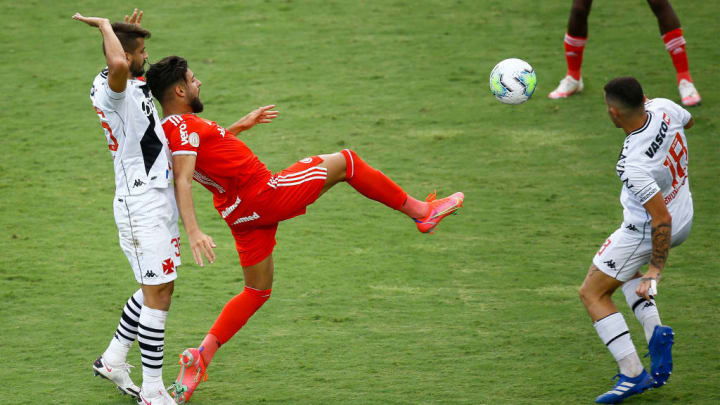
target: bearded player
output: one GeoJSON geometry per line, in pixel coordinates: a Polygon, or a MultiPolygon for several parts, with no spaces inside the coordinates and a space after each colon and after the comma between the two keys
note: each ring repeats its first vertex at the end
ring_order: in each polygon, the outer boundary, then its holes
{"type": "Polygon", "coordinates": [[[683,243],[689,235],[693,218],[693,206],[688,177],[688,149],[684,131],[695,123],[687,111],[670,100],[659,98],[647,100],[639,83],[633,77],[620,77],[612,80],[605,85],[605,100],[610,118],[617,128],[622,128],[626,135],[616,166],[617,173],[622,183],[621,200],[624,218],[621,227],[610,235],[595,256],[579,293],[598,334],[619,365],[619,380],[611,390],[596,398],[597,403],[618,403],[651,387],[661,387],[666,383],[672,370],[671,348],[674,340],[673,328],[662,325],[655,299],[670,248],[683,243]],[[643,327],[651,359],[651,374],[644,369],[629,334],[628,325],[610,298],[617,288],[622,289],[628,304],[643,327]],[[643,274],[639,269],[649,262],[648,270],[643,274]]]}
{"type": "Polygon", "coordinates": [[[306,213],[306,207],[339,182],[345,181],[366,197],[382,203],[413,218],[420,232],[432,232],[441,220],[462,206],[464,195],[459,192],[437,201],[433,193],[425,202],[411,197],[389,178],[363,161],[354,151],[348,149],[332,154],[312,156],[301,160],[279,173],[273,174],[235,135],[259,123],[267,123],[277,116],[272,106],[261,107],[227,128],[196,116],[203,108],[199,95],[200,82],[188,67],[185,59],[172,55],[151,66],[147,75],[149,85],[162,105],[164,116],[163,122],[173,155],[176,197],[195,261],[202,266],[203,253],[210,261],[214,260],[212,239],[201,231],[195,217],[191,192],[191,182],[193,178],[212,192],[215,207],[231,229],[244,273],[245,290],[228,302],[198,348],[187,349],[181,356],[182,369],[175,386],[176,400],[180,403],[188,401],[199,383],[206,379],[206,369],[218,348],[227,342],[270,297],[274,270],[272,254],[278,222],[306,213]]]}
{"type": "Polygon", "coordinates": [[[72,18],[99,29],[103,38],[103,49],[107,65],[94,79],[90,94],[91,100],[104,129],[115,170],[114,214],[119,233],[120,245],[127,257],[140,288],[129,298],[123,309],[120,321],[107,349],[93,364],[94,373],[112,381],[120,391],[138,398],[146,405],[167,405],[175,403],[166,391],[162,378],[165,325],[180,259],[177,211],[171,183],[170,153],[149,89],[142,76],[148,55],[145,48],[145,41],[151,33],[140,26],[142,11],[135,10],[130,17],[126,16],[125,23],[112,23],[105,18],[85,17],[77,13],[72,18]],[[143,381],[141,389],[134,384],[129,375],[130,366],[126,361],[127,354],[136,339],[140,347],[143,381]]]}
{"type": "MultiPolygon", "coordinates": [[[[695,87],[689,71],[689,67],[685,41],[679,19],[668,0],[646,0],[657,19],[661,37],[670,56],[675,69],[677,82],[682,104],[692,106],[700,104],[701,98],[695,87]]],[[[555,99],[568,97],[583,90],[583,82],[581,76],[581,68],[584,50],[588,35],[588,20],[593,0],[573,0],[566,33],[564,39],[567,67],[567,74],[560,82],[559,86],[549,94],[549,98],[555,99]]]]}

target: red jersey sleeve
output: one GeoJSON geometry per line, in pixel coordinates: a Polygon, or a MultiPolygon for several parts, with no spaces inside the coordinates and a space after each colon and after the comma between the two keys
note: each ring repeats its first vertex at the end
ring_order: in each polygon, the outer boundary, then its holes
{"type": "Polygon", "coordinates": [[[199,148],[203,133],[208,125],[203,120],[197,119],[193,116],[179,115],[171,115],[163,123],[163,127],[168,141],[168,145],[173,155],[187,154],[196,155],[199,148]]]}

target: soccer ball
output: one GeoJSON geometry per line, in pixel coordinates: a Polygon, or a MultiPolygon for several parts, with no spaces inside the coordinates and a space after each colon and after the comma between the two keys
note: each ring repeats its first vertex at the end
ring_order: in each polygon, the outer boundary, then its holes
{"type": "Polygon", "coordinates": [[[507,104],[519,104],[523,103],[529,99],[535,91],[537,80],[536,75],[531,65],[521,59],[511,58],[500,62],[495,66],[491,72],[489,82],[491,91],[496,98],[500,101],[507,104]]]}

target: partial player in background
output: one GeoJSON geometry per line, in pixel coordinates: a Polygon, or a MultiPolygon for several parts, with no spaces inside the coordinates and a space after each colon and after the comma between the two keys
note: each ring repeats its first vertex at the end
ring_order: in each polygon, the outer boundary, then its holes
{"type": "Polygon", "coordinates": [[[93,364],[95,374],[111,380],[120,391],[143,400],[146,405],[169,405],[175,402],[166,392],[162,379],[162,372],[165,323],[177,274],[176,269],[180,264],[178,214],[171,183],[170,153],[149,88],[142,77],[148,55],[145,49],[145,41],[151,33],[140,26],[142,11],[135,10],[130,17],[126,16],[125,23],[112,23],[105,18],[85,17],[77,13],[72,18],[99,29],[103,38],[103,49],[107,65],[95,78],[90,93],[91,101],[104,129],[115,170],[114,216],[119,232],[120,245],[126,255],[140,287],[125,304],[120,321],[107,349],[93,364]],[[129,377],[130,367],[126,360],[127,354],[136,338],[140,347],[143,375],[142,389],[138,388],[129,377]]]}
{"type": "Polygon", "coordinates": [[[273,174],[236,135],[260,123],[267,123],[277,116],[272,106],[261,107],[227,128],[196,116],[204,109],[199,97],[200,83],[182,57],[170,56],[151,66],[147,75],[149,85],[162,105],[164,117],[163,124],[169,140],[174,162],[176,198],[196,263],[202,265],[203,254],[212,261],[214,244],[211,238],[202,232],[195,217],[191,189],[193,178],[212,192],[215,207],[232,231],[244,273],[245,287],[243,292],[229,300],[199,347],[185,350],[181,357],[182,368],[176,384],[175,395],[179,403],[188,401],[199,383],[206,379],[206,369],[218,348],[227,342],[271,296],[274,269],[272,252],[276,243],[275,236],[279,222],[304,214],[307,206],[339,182],[346,182],[365,197],[375,200],[403,213],[415,221],[419,232],[432,232],[441,220],[462,206],[464,195],[460,192],[436,201],[434,193],[424,202],[413,198],[380,171],[367,164],[352,150],[346,149],[337,153],[304,158],[279,173],[273,174]]]}
{"type": "MultiPolygon", "coordinates": [[[[687,106],[699,105],[701,98],[695,87],[689,71],[688,59],[685,47],[685,41],[679,19],[668,0],[647,0],[658,21],[661,37],[671,58],[677,74],[677,83],[682,103],[687,106]]],[[[566,77],[561,80],[559,86],[549,94],[549,98],[555,99],[568,97],[583,90],[583,83],[581,75],[581,67],[584,49],[588,35],[588,18],[593,0],[573,0],[567,30],[564,41],[566,59],[568,68],[566,77]]]]}
{"type": "Polygon", "coordinates": [[[595,256],[579,293],[598,334],[617,362],[620,370],[618,383],[611,390],[596,398],[597,403],[618,403],[628,397],[665,384],[672,370],[671,350],[674,333],[670,326],[662,326],[655,300],[657,289],[670,249],[684,242],[690,233],[693,217],[693,206],[688,177],[688,149],[684,131],[695,123],[687,111],[670,100],[659,98],[647,100],[639,83],[633,77],[621,77],[609,81],[604,88],[608,114],[616,127],[623,129],[626,135],[617,163],[616,170],[622,184],[621,199],[624,217],[622,225],[604,242],[595,256]],[[627,324],[611,299],[614,291],[621,286],[627,302],[643,327],[651,359],[651,374],[644,369],[630,337],[627,324]],[[644,275],[638,270],[649,261],[649,268],[644,275]]]}

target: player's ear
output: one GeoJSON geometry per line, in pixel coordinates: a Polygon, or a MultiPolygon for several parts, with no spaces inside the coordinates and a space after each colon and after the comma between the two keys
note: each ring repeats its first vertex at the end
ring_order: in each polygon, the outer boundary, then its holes
{"type": "Polygon", "coordinates": [[[186,88],[183,83],[178,82],[175,86],[174,91],[176,96],[180,98],[182,98],[185,96],[186,92],[186,88]]]}

